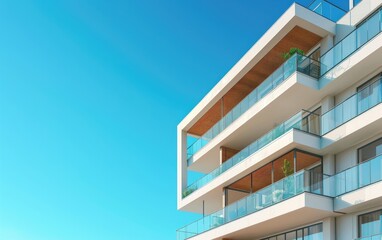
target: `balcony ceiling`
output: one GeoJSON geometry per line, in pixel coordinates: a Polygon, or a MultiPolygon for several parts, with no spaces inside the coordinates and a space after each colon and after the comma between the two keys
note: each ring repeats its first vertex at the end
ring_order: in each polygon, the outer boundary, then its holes
{"type": "Polygon", "coordinates": [[[285,35],[243,78],[235,85],[216,103],[189,129],[188,133],[198,136],[202,136],[206,132],[235,106],[246,96],[278,68],[284,61],[281,53],[288,52],[290,48],[295,47],[302,49],[306,53],[321,41],[322,37],[319,36],[305,29],[298,26],[295,26],[292,30],[285,35]]]}

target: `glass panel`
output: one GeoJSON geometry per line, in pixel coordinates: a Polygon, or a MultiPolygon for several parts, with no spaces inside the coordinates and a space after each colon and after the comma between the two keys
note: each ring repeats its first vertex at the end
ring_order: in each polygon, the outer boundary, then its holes
{"type": "Polygon", "coordinates": [[[321,56],[321,75],[323,75],[356,50],[362,46],[368,41],[381,32],[382,26],[381,16],[382,12],[378,10],[372,17],[368,19],[361,25],[351,33],[339,42],[331,49],[321,56]]]}
{"type": "Polygon", "coordinates": [[[370,174],[370,179],[371,183],[373,183],[382,180],[382,155],[379,155],[378,157],[370,161],[370,169],[371,167],[370,174]]]}
{"type": "Polygon", "coordinates": [[[358,165],[357,167],[351,168],[345,171],[346,183],[346,189],[345,187],[346,192],[348,192],[352,191],[356,189],[358,189],[358,165]]]}
{"type": "Polygon", "coordinates": [[[378,155],[382,154],[382,138],[380,139],[375,141],[363,147],[358,150],[358,155],[359,162],[363,162],[373,158],[377,156],[378,155]],[[380,152],[377,152],[378,151],[380,152]]]}
{"type": "Polygon", "coordinates": [[[277,240],[285,240],[285,235],[279,235],[278,237],[277,235],[277,240]]]}
{"type": "MultiPolygon", "coordinates": [[[[381,80],[376,80],[378,81],[373,80],[370,84],[360,89],[359,92],[349,98],[321,116],[321,123],[322,135],[324,135],[330,131],[369,109],[377,104],[381,103],[382,99],[381,95],[382,89],[381,80]]],[[[382,154],[382,147],[381,152],[382,154]]]]}
{"type": "Polygon", "coordinates": [[[356,39],[357,35],[355,34],[358,32],[354,31],[345,38],[342,41],[342,51],[343,57],[347,57],[354,52],[357,48],[357,43],[356,39]]]}
{"type": "Polygon", "coordinates": [[[310,226],[308,231],[308,235],[306,235],[304,239],[315,240],[323,240],[322,224],[317,224],[319,225],[310,226]]]}
{"type": "Polygon", "coordinates": [[[297,238],[295,239],[299,240],[302,240],[303,238],[303,230],[298,230],[297,233],[297,238]]]}
{"type": "Polygon", "coordinates": [[[345,11],[330,3],[324,0],[316,0],[311,3],[308,8],[314,12],[318,14],[335,22],[336,22],[346,13],[345,11]]]}
{"type": "Polygon", "coordinates": [[[362,187],[366,185],[369,185],[371,181],[370,180],[371,175],[370,174],[370,160],[369,162],[365,162],[364,164],[359,165],[359,187],[362,187]]]}
{"type": "Polygon", "coordinates": [[[382,233],[381,232],[382,227],[381,224],[381,218],[382,212],[380,211],[376,211],[370,213],[359,216],[359,233],[360,237],[365,237],[374,235],[382,233]]]}
{"type": "Polygon", "coordinates": [[[377,35],[379,33],[380,29],[379,30],[380,24],[380,15],[378,14],[376,14],[370,18],[367,22],[368,34],[368,39],[370,39],[377,35]]]}

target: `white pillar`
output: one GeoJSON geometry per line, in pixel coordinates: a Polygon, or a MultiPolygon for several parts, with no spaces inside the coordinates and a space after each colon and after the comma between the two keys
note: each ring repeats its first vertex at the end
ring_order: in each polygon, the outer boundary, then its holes
{"type": "Polygon", "coordinates": [[[334,217],[330,217],[323,220],[323,239],[328,240],[335,240],[335,219],[334,217]]]}
{"type": "Polygon", "coordinates": [[[335,155],[331,154],[326,154],[328,155],[323,156],[323,173],[329,175],[334,175],[335,173],[335,155]]]}
{"type": "Polygon", "coordinates": [[[331,48],[333,47],[334,43],[334,36],[332,34],[328,34],[325,38],[322,39],[320,46],[320,50],[321,54],[322,54],[326,52],[331,48]]]}
{"type": "Polygon", "coordinates": [[[321,113],[326,115],[322,116],[324,117],[321,117],[321,131],[322,133],[326,132],[334,127],[335,122],[333,121],[335,120],[334,117],[335,115],[331,113],[326,113],[330,110],[335,106],[335,100],[333,96],[328,96],[321,100],[321,113]]]}
{"type": "Polygon", "coordinates": [[[177,133],[177,192],[178,206],[179,208],[179,203],[182,199],[182,195],[183,189],[187,188],[187,133],[181,129],[178,128],[177,133]]]}

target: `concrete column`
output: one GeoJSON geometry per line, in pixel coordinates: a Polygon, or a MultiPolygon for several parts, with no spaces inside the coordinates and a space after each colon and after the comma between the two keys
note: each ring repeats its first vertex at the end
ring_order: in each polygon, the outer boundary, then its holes
{"type": "Polygon", "coordinates": [[[321,107],[321,112],[324,113],[331,109],[335,106],[335,101],[334,96],[328,96],[323,99],[322,98],[321,104],[322,102],[321,107]]]}
{"type": "MultiPolygon", "coordinates": [[[[320,49],[321,55],[325,53],[331,48],[333,47],[334,43],[334,36],[330,34],[323,38],[320,45],[320,49]]],[[[321,62],[320,75],[322,75],[328,71],[330,67],[333,63],[333,58],[329,56],[325,56],[325,58],[321,58],[321,62]]],[[[331,81],[331,77],[327,76],[323,76],[320,81],[319,83],[319,87],[321,88],[331,81]]]]}
{"type": "Polygon", "coordinates": [[[228,201],[227,196],[227,192],[226,188],[223,188],[222,195],[222,208],[223,208],[227,205],[228,201]]]}
{"type": "Polygon", "coordinates": [[[326,53],[329,49],[333,47],[334,43],[334,36],[330,34],[328,35],[324,38],[322,40],[320,46],[320,50],[321,54],[326,53]]]}
{"type": "MultiPolygon", "coordinates": [[[[323,157],[323,173],[330,176],[334,175],[336,170],[335,171],[336,166],[335,159],[335,155],[333,154],[328,154],[324,156],[323,157]]],[[[334,178],[330,178],[324,175],[323,178],[323,192],[325,195],[334,196],[335,192],[335,183],[333,179],[334,178]]]]}
{"type": "Polygon", "coordinates": [[[323,239],[328,240],[333,240],[337,239],[335,237],[335,219],[334,217],[330,217],[323,220],[323,239]]]}
{"type": "Polygon", "coordinates": [[[182,199],[182,195],[183,189],[187,188],[187,133],[181,129],[178,128],[177,133],[177,188],[178,204],[182,199]]]}
{"type": "MultiPolygon", "coordinates": [[[[328,130],[333,128],[335,123],[334,120],[334,114],[330,113],[324,115],[326,116],[322,118],[321,119],[321,132],[325,132],[328,130]]],[[[321,100],[321,110],[322,114],[326,113],[327,112],[332,109],[335,105],[335,100],[333,96],[328,96],[321,100]]]]}
{"type": "Polygon", "coordinates": [[[328,154],[324,156],[323,157],[323,173],[329,175],[334,175],[335,173],[335,155],[333,154],[328,154]]]}

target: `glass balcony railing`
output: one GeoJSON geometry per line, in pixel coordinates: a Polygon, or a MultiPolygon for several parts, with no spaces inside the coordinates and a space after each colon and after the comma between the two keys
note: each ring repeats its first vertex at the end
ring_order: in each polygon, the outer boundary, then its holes
{"type": "MultiPolygon", "coordinates": [[[[314,132],[315,134],[324,135],[343,124],[359,115],[378,104],[382,102],[382,78],[381,80],[376,81],[358,92],[349,98],[321,116],[319,121],[321,125],[320,130],[322,132],[314,132]]],[[[203,186],[233,166],[240,162],[248,156],[275,139],[289,129],[282,129],[282,124],[246,148],[224,163],[218,168],[213,171],[189,186],[183,191],[183,198],[203,186]]],[[[304,69],[311,69],[312,64],[310,63],[304,65],[310,68],[301,68],[300,72],[304,69]]],[[[292,123],[296,116],[284,123],[287,125],[290,120],[292,123]]],[[[312,127],[315,124],[311,124],[312,127]]]]}
{"type": "Polygon", "coordinates": [[[318,79],[320,74],[320,63],[305,56],[297,54],[295,54],[284,63],[265,80],[239,103],[208,131],[191,145],[187,150],[187,158],[189,159],[197,152],[206,145],[209,141],[213,139],[250,108],[283,82],[295,72],[298,71],[308,75],[314,78],[318,79]]]}
{"type": "Polygon", "coordinates": [[[324,190],[324,194],[330,196],[337,197],[341,195],[361,188],[366,186],[377,182],[382,181],[382,154],[374,158],[331,176],[323,181],[324,190]]]}
{"type": "Polygon", "coordinates": [[[249,145],[242,150],[231,158],[226,161],[217,168],[190,185],[184,190],[182,194],[183,198],[189,195],[193,192],[202,187],[208,183],[248,157],[271,142],[287,132],[292,129],[296,129],[308,132],[313,134],[320,135],[320,130],[319,115],[305,111],[301,111],[283,123],[279,125],[269,132],[264,135],[260,138],[249,145]]]}
{"type": "Polygon", "coordinates": [[[380,79],[366,87],[361,90],[349,98],[321,116],[321,124],[322,136],[334,129],[354,118],[373,107],[382,102],[382,79],[380,79]]]}
{"type": "Polygon", "coordinates": [[[265,208],[276,204],[280,202],[293,197],[304,192],[313,192],[317,194],[322,194],[322,181],[323,175],[312,171],[303,170],[278,181],[238,201],[227,206],[221,210],[206,216],[201,219],[186,226],[178,230],[177,231],[177,240],[183,240],[189,238],[228,223],[240,218],[261,210],[265,208]],[[312,179],[315,179],[313,183],[312,179]]]}
{"type": "Polygon", "coordinates": [[[324,54],[322,55],[320,60],[322,65],[321,68],[322,76],[326,73],[339,63],[361,47],[370,40],[382,31],[382,10],[379,10],[353,31],[324,54]]]}
{"type": "Polygon", "coordinates": [[[363,237],[355,239],[356,240],[382,240],[382,233],[380,234],[374,235],[366,237],[363,237]]]}
{"type": "Polygon", "coordinates": [[[323,0],[315,0],[309,5],[308,9],[334,22],[336,22],[346,14],[346,11],[335,5],[327,1],[323,0]]]}
{"type": "MultiPolygon", "coordinates": [[[[337,197],[341,195],[361,188],[377,182],[382,181],[382,154],[367,161],[331,176],[307,170],[303,170],[282,179],[225,207],[225,208],[202,218],[178,230],[177,233],[178,240],[183,240],[194,236],[215,228],[256,212],[302,193],[307,192],[313,193],[330,197],[337,197]]],[[[359,239],[377,239],[377,235],[371,237],[359,239]]]]}

